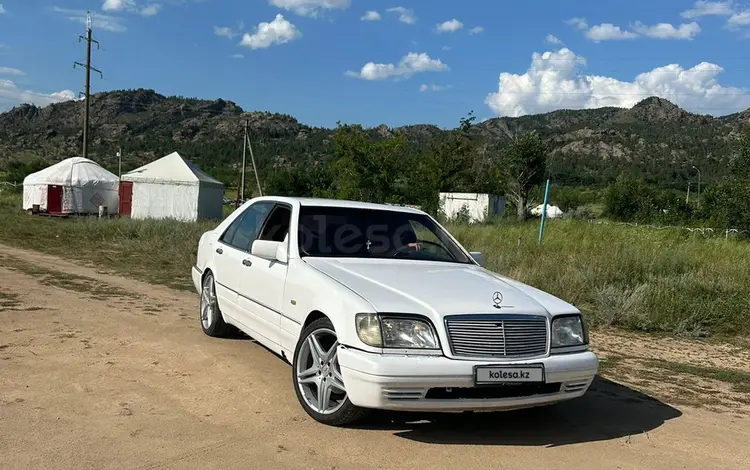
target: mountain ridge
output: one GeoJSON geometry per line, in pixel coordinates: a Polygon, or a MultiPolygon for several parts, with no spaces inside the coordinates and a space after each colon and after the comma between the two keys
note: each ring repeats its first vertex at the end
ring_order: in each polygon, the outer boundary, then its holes
{"type": "MultiPolygon", "coordinates": [[[[513,133],[536,131],[543,137],[550,149],[550,170],[553,177],[565,184],[594,185],[610,181],[622,170],[635,171],[668,185],[682,184],[696,164],[706,168],[708,177],[720,178],[731,151],[731,142],[750,121],[750,110],[719,117],[691,113],[662,98],[648,97],[631,108],[606,107],[580,110],[561,109],[542,114],[488,119],[471,126],[472,135],[485,140],[502,139],[513,133]]],[[[111,169],[116,163],[116,148],[124,150],[123,171],[177,150],[184,153],[198,164],[232,178],[241,150],[243,126],[246,119],[259,166],[266,172],[279,165],[305,165],[332,156],[332,129],[309,126],[289,115],[262,111],[247,111],[232,101],[224,99],[209,100],[162,95],[151,89],[133,89],[97,93],[91,96],[91,157],[111,169]]],[[[81,154],[83,101],[69,101],[46,106],[20,105],[0,114],[0,166],[12,160],[38,160],[49,163],[81,154]]],[[[418,152],[449,131],[431,124],[415,124],[393,127],[382,125],[366,128],[375,138],[402,133],[418,152]]]]}

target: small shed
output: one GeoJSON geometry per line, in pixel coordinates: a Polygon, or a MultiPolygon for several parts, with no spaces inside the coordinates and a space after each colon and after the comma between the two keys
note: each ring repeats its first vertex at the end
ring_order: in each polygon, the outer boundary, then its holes
{"type": "Polygon", "coordinates": [[[168,155],[122,175],[120,186],[120,201],[119,212],[120,216],[136,218],[173,219],[184,221],[191,221],[222,218],[224,184],[212,178],[178,153],[174,152],[168,155]]]}
{"type": "Polygon", "coordinates": [[[462,213],[468,213],[470,223],[483,222],[489,218],[499,216],[504,212],[506,203],[504,196],[475,193],[440,193],[440,207],[442,211],[448,219],[453,219],[458,215],[462,213]]]}
{"type": "Polygon", "coordinates": [[[23,182],[23,210],[30,210],[38,205],[40,211],[52,214],[97,214],[101,205],[107,207],[107,211],[114,211],[118,206],[118,177],[91,160],[80,157],[73,157],[61,161],[40,171],[28,175],[23,182]]]}

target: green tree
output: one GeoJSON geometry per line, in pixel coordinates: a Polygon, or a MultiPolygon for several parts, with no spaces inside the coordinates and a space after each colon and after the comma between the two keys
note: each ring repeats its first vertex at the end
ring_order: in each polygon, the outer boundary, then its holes
{"type": "Polygon", "coordinates": [[[743,230],[750,230],[750,131],[748,129],[737,144],[736,152],[731,161],[730,166],[731,174],[727,181],[712,186],[704,193],[702,208],[705,216],[714,226],[727,229],[731,228],[743,230]]]}
{"type": "Polygon", "coordinates": [[[527,206],[531,190],[543,181],[546,169],[547,149],[545,144],[537,133],[528,133],[517,136],[512,136],[509,145],[499,151],[492,172],[496,181],[504,186],[506,194],[516,206],[518,220],[524,221],[527,216],[527,206]]]}
{"type": "Polygon", "coordinates": [[[381,203],[395,202],[400,175],[399,164],[404,154],[405,140],[403,136],[394,136],[377,139],[365,132],[360,125],[343,125],[339,124],[333,138],[334,149],[336,158],[330,166],[331,187],[324,194],[331,197],[381,203]]]}
{"type": "Polygon", "coordinates": [[[467,116],[460,119],[458,128],[448,131],[430,144],[426,153],[413,155],[408,169],[409,179],[409,188],[413,203],[418,204],[426,211],[432,214],[437,214],[439,203],[439,192],[474,191],[476,186],[476,175],[473,171],[473,166],[479,143],[471,135],[471,129],[475,118],[470,111],[467,116]]]}

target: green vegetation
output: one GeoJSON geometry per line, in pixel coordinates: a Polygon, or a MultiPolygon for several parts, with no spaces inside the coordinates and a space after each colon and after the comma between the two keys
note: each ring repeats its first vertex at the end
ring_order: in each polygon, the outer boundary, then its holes
{"type": "MultiPolygon", "coordinates": [[[[742,240],[710,238],[675,229],[657,230],[565,220],[549,220],[543,246],[537,246],[538,225],[532,222],[489,225],[449,225],[449,229],[468,249],[485,252],[488,268],[551,293],[573,303],[584,312],[590,325],[595,328],[617,327],[641,331],[666,333],[692,337],[750,335],[750,244],[742,240]]],[[[13,212],[7,198],[0,198],[4,223],[0,225],[0,240],[5,243],[93,263],[100,268],[180,289],[192,289],[190,274],[200,234],[214,227],[212,223],[193,224],[167,221],[119,219],[54,219],[18,213],[20,202],[17,197],[13,212]]]]}
{"type": "Polygon", "coordinates": [[[613,326],[649,332],[665,332],[687,336],[750,334],[750,244],[743,241],[719,238],[706,238],[676,229],[657,230],[573,221],[550,220],[546,229],[543,247],[537,245],[538,224],[520,224],[489,226],[449,226],[449,230],[469,249],[483,251],[487,259],[487,267],[556,295],[574,304],[586,314],[589,324],[595,327],[613,326]]]}
{"type": "MultiPolygon", "coordinates": [[[[550,292],[579,306],[594,327],[616,327],[689,336],[750,334],[750,244],[745,240],[701,237],[678,229],[653,230],[587,222],[602,215],[611,220],[666,225],[685,225],[750,230],[750,133],[739,139],[749,113],[719,118],[692,115],[661,99],[648,99],[628,110],[610,108],[557,112],[514,119],[496,119],[477,124],[471,113],[449,131],[430,126],[367,129],[357,125],[339,124],[336,129],[309,128],[289,116],[267,113],[245,113],[231,102],[167,98],[148,90],[105,93],[94,98],[95,115],[106,116],[113,125],[98,129],[91,156],[112,169],[114,148],[127,142],[123,171],[177,149],[230,186],[236,183],[243,125],[247,118],[264,194],[344,198],[375,202],[417,205],[443,219],[437,208],[439,191],[504,193],[509,201],[505,216],[488,224],[472,226],[456,223],[467,218],[462,213],[449,225],[466,247],[486,253],[489,268],[550,292]],[[536,245],[537,223],[510,222],[526,218],[528,208],[541,202],[541,183],[552,178],[551,204],[560,205],[569,220],[550,220],[542,248],[536,245]],[[695,177],[694,165],[699,165],[704,175],[701,197],[687,202],[682,191],[695,177]]],[[[17,214],[18,202],[0,196],[0,241],[90,262],[152,282],[190,289],[190,270],[199,236],[214,225],[153,221],[77,219],[56,220],[17,214]]],[[[52,105],[49,113],[27,105],[0,115],[0,152],[2,169],[16,181],[45,161],[78,154],[77,130],[58,116],[77,116],[79,102],[52,105]]],[[[254,194],[255,179],[248,165],[246,195],[254,194]]]]}

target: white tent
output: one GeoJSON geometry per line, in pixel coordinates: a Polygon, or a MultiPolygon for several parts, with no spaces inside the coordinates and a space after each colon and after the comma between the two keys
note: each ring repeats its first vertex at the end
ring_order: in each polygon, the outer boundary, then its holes
{"type": "Polygon", "coordinates": [[[107,212],[113,212],[118,206],[118,177],[91,160],[80,157],[74,157],[66,159],[40,171],[28,175],[23,182],[23,210],[29,210],[36,204],[40,205],[40,210],[52,213],[98,213],[99,206],[107,206],[107,212]]]}
{"type": "Polygon", "coordinates": [[[186,221],[195,221],[201,219],[222,219],[224,185],[202,171],[177,153],[174,152],[162,158],[122,175],[122,181],[120,191],[120,215],[136,218],[174,219],[186,221]]]}
{"type": "MultiPolygon", "coordinates": [[[[559,207],[552,205],[547,204],[547,208],[546,217],[549,218],[557,218],[562,216],[563,214],[559,207]]],[[[544,210],[544,205],[540,204],[531,210],[532,215],[537,216],[541,216],[544,210]]]]}

